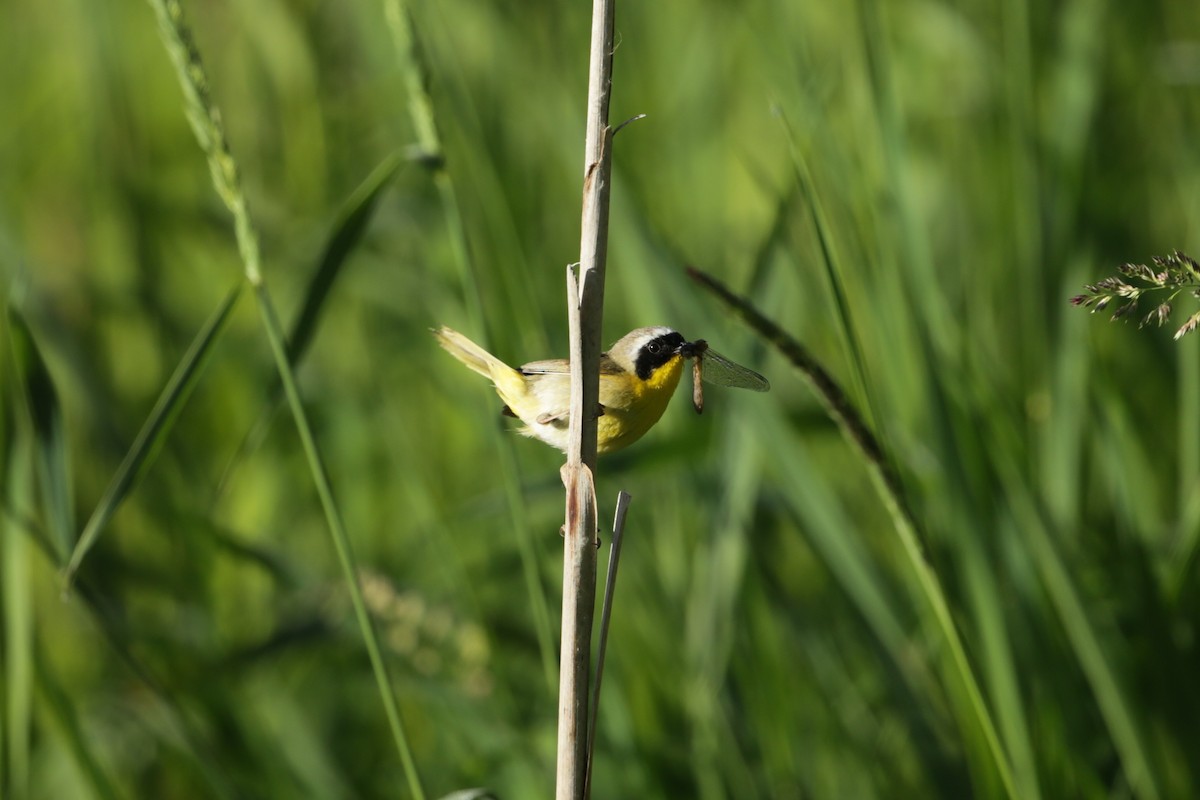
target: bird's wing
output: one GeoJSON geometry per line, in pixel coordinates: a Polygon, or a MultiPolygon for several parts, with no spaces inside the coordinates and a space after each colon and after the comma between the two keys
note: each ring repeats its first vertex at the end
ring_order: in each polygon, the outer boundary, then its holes
{"type": "Polygon", "coordinates": [[[527,375],[534,374],[560,374],[569,373],[569,362],[565,359],[551,359],[547,360],[536,361],[525,364],[520,367],[520,372],[527,375]]]}
{"type": "MultiPolygon", "coordinates": [[[[520,372],[525,375],[538,374],[565,374],[570,372],[569,361],[565,359],[552,359],[531,362],[520,366],[520,372]]],[[[600,374],[620,374],[625,371],[606,353],[601,353],[599,369],[600,374]]]]}
{"type": "Polygon", "coordinates": [[[620,374],[626,371],[619,365],[606,353],[602,353],[600,359],[600,374],[620,374]]]}

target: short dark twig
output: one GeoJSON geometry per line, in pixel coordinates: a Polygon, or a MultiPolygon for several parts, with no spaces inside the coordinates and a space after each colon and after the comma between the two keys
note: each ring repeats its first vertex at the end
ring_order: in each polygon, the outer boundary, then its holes
{"type": "Polygon", "coordinates": [[[696,267],[688,266],[686,271],[691,278],[718,297],[752,328],[781,352],[808,380],[830,414],[864,456],[879,472],[880,477],[893,500],[911,524],[913,519],[904,497],[903,488],[878,439],[837,382],[804,346],[763,315],[748,302],[731,291],[719,281],[696,267]]]}

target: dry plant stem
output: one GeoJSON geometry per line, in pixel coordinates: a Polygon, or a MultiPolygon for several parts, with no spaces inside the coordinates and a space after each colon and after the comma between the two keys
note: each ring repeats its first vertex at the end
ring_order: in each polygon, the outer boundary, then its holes
{"type": "Polygon", "coordinates": [[[948,647],[954,668],[971,705],[974,717],[983,735],[1006,795],[1012,799],[1018,796],[1013,776],[993,722],[955,626],[938,578],[925,558],[918,534],[918,528],[904,497],[900,483],[876,438],[840,387],[803,346],[755,309],[750,303],[701,270],[688,266],[688,275],[721,299],[757,332],[785,355],[809,380],[832,417],[862,454],[872,477],[892,518],[904,550],[916,575],[918,583],[933,613],[948,647]]]}
{"type": "Polygon", "coordinates": [[[596,579],[596,503],[591,469],[584,465],[569,465],[563,470],[566,489],[567,518],[576,530],[565,530],[564,578],[559,700],[558,746],[556,800],[583,800],[586,781],[589,663],[596,579]]]}
{"type": "Polygon", "coordinates": [[[590,784],[593,762],[600,695],[605,659],[608,633],[626,515],[632,498],[630,494],[621,489],[618,495],[602,607],[596,659],[587,744],[587,755],[585,781],[585,798],[590,798],[590,784]]]}
{"type": "MultiPolygon", "coordinates": [[[[571,355],[572,382],[571,445],[562,473],[566,494],[566,521],[564,525],[564,563],[561,638],[556,796],[557,800],[584,800],[587,764],[588,678],[591,631],[593,622],[596,567],[597,512],[592,468],[595,464],[597,431],[594,416],[591,422],[591,465],[581,462],[580,455],[587,426],[577,421],[587,416],[574,401],[582,382],[580,372],[580,292],[572,267],[567,268],[568,300],[572,350],[571,355]]],[[[591,407],[598,407],[598,361],[594,370],[597,378],[591,407]]]]}
{"type": "Polygon", "coordinates": [[[568,270],[568,313],[570,337],[571,390],[569,444],[563,475],[566,492],[566,521],[564,527],[564,561],[556,793],[557,800],[583,800],[585,793],[587,753],[588,677],[596,575],[596,516],[593,472],[596,463],[600,341],[609,211],[609,191],[611,171],[611,132],[608,121],[612,61],[614,0],[594,0],[590,55],[579,276],[577,282],[568,270]]]}

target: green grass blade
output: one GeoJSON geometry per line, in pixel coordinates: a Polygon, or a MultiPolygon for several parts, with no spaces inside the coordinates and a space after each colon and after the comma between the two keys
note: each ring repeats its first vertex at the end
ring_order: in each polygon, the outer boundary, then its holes
{"type": "MultiPolygon", "coordinates": [[[[385,17],[400,67],[405,77],[410,119],[416,131],[418,155],[430,169],[439,195],[454,263],[458,269],[472,330],[481,336],[480,343],[487,348],[489,324],[468,241],[465,224],[454,181],[445,164],[442,138],[429,89],[430,71],[407,4],[404,0],[383,0],[385,17]]],[[[511,437],[501,436],[497,438],[498,455],[511,526],[515,534],[545,678],[548,687],[555,690],[558,679],[558,660],[556,631],[546,593],[540,577],[538,551],[533,532],[525,514],[511,437]]]]}
{"type": "Polygon", "coordinates": [[[1162,797],[1144,745],[1148,740],[1139,731],[1132,708],[1126,699],[1113,665],[1107,656],[1066,566],[1056,549],[1045,521],[1045,515],[1023,488],[1025,484],[1017,465],[1001,462],[1001,467],[1010,488],[1010,496],[1031,555],[1066,633],[1080,667],[1087,679],[1118,753],[1134,796],[1150,800],[1162,797]]]}
{"type": "MultiPolygon", "coordinates": [[[[146,719],[154,718],[153,724],[147,723],[147,727],[158,727],[170,739],[172,746],[178,748],[206,784],[215,798],[234,798],[239,796],[216,755],[211,732],[154,668],[140,654],[140,644],[131,630],[124,612],[110,598],[99,593],[84,576],[79,576],[73,587],[73,597],[78,599],[105,643],[131,677],[148,691],[148,697],[153,701],[142,706],[142,713],[146,719]]],[[[49,561],[54,557],[46,536],[28,525],[25,531],[41,549],[49,561]]]]}
{"type": "Polygon", "coordinates": [[[909,282],[906,288],[913,308],[919,309],[929,331],[928,336],[937,348],[946,352],[960,341],[957,324],[942,293],[929,291],[927,287],[938,285],[938,279],[925,226],[920,223],[905,127],[895,89],[883,16],[885,12],[879,0],[858,0],[858,8],[867,67],[887,173],[887,186],[890,191],[895,216],[894,225],[905,268],[902,272],[909,282]]]}
{"type": "Polygon", "coordinates": [[[33,456],[46,526],[61,560],[69,549],[72,536],[73,513],[69,463],[62,409],[52,377],[28,325],[15,307],[8,306],[8,321],[15,386],[21,387],[12,405],[29,421],[34,444],[33,456]]]}
{"type": "Polygon", "coordinates": [[[69,587],[84,557],[143,472],[150,465],[195,386],[225,327],[240,295],[240,284],[232,289],[198,333],[164,388],[157,401],[84,528],[64,571],[65,584],[69,587]]]}
{"type": "MultiPolygon", "coordinates": [[[[473,266],[463,218],[453,179],[446,169],[441,137],[429,91],[429,71],[422,54],[407,4],[399,0],[384,0],[385,17],[401,67],[406,79],[410,116],[418,137],[418,154],[432,170],[448,228],[449,242],[454,254],[453,261],[460,271],[471,320],[483,331],[486,320],[478,281],[472,279],[473,266]]],[[[488,344],[485,336],[482,345],[488,344]]]]}
{"type": "Polygon", "coordinates": [[[1189,580],[1194,580],[1195,572],[1194,566],[1200,553],[1200,494],[1193,490],[1200,478],[1200,416],[1192,412],[1200,405],[1200,341],[1193,337],[1186,337],[1177,343],[1178,351],[1177,359],[1179,375],[1177,431],[1179,446],[1178,487],[1179,505],[1179,538],[1173,552],[1169,591],[1173,596],[1178,597],[1189,580]]]}
{"type": "MultiPolygon", "coordinates": [[[[752,516],[762,480],[758,442],[750,437],[738,437],[731,428],[721,449],[723,497],[706,544],[695,553],[694,575],[687,613],[686,679],[698,686],[719,687],[726,683],[733,653],[736,630],[732,621],[739,618],[752,529],[752,516]]],[[[696,692],[688,704],[692,734],[690,745],[694,773],[701,788],[700,798],[720,797],[722,776],[729,773],[723,767],[736,762],[736,748],[730,749],[723,740],[727,725],[717,693],[696,692]]],[[[742,792],[736,796],[749,798],[754,795],[742,792]]]]}
{"type": "Polygon", "coordinates": [[[1008,797],[1015,799],[1018,795],[1010,766],[955,624],[940,581],[925,557],[916,526],[902,493],[902,488],[877,440],[840,389],[802,346],[742,298],[738,297],[712,278],[693,268],[688,271],[697,282],[720,299],[753,329],[792,362],[808,379],[831,415],[864,460],[875,487],[890,515],[916,582],[933,615],[937,626],[949,650],[951,665],[965,695],[969,712],[983,736],[994,767],[1008,797]]]}
{"type": "Polygon", "coordinates": [[[286,351],[282,329],[265,285],[260,282],[256,288],[265,327],[296,425],[326,517],[328,526],[344,573],[355,614],[362,633],[388,719],[413,796],[419,800],[425,797],[399,713],[399,707],[374,626],[363,597],[356,560],[337,505],[324,463],[303,406],[286,351]]]}
{"type": "MultiPolygon", "coordinates": [[[[197,741],[197,737],[181,722],[187,718],[175,698],[135,654],[127,633],[128,627],[126,620],[116,618],[110,599],[99,596],[84,578],[79,578],[74,586],[74,597],[81,599],[83,608],[90,614],[92,623],[124,665],[180,722],[178,728],[184,733],[180,738],[190,743],[197,741]]],[[[8,535],[13,534],[26,537],[33,542],[48,563],[57,567],[58,559],[51,539],[25,510],[6,497],[0,508],[0,548],[0,565],[7,565],[8,535]]],[[[31,651],[36,667],[38,686],[53,707],[61,702],[70,703],[69,692],[57,683],[48,683],[44,665],[44,654],[34,643],[31,651]]],[[[66,719],[65,714],[73,714],[73,710],[55,707],[52,712],[69,728],[78,722],[66,719]]],[[[21,580],[8,580],[6,575],[0,586],[6,588],[19,585],[21,580]]],[[[198,762],[204,761],[198,754],[202,748],[193,746],[193,753],[198,762]]],[[[232,792],[225,790],[216,792],[220,797],[230,797],[232,792]]],[[[0,725],[0,745],[3,745],[5,727],[0,725]]],[[[19,627],[8,621],[8,632],[19,627]]],[[[207,771],[213,775],[220,774],[215,768],[207,771]]],[[[19,575],[27,575],[30,571],[24,568],[19,575]]],[[[4,767],[4,759],[0,759],[0,768],[4,767]]],[[[30,472],[26,469],[22,474],[27,477],[30,472]]],[[[0,771],[0,786],[4,783],[0,771]]],[[[68,728],[67,735],[75,735],[68,728]]],[[[221,789],[219,782],[214,788],[221,789]]]]}
{"type": "Polygon", "coordinates": [[[864,399],[867,419],[873,419],[875,410],[865,369],[867,363],[849,299],[841,260],[834,244],[834,236],[828,223],[822,200],[814,185],[808,164],[796,142],[793,133],[781,115],[789,144],[798,188],[804,206],[808,208],[821,253],[821,260],[827,285],[833,296],[839,331],[848,356],[847,361],[852,367],[853,383],[864,399]]]}
{"type": "Polygon", "coordinates": [[[861,615],[916,696],[934,698],[933,677],[919,659],[914,658],[909,634],[896,612],[898,600],[887,591],[885,581],[858,539],[850,534],[853,527],[822,475],[821,470],[790,440],[786,430],[768,431],[764,438],[773,444],[771,450],[781,466],[781,472],[793,479],[783,501],[797,520],[809,543],[861,615]]]}
{"type": "Polygon", "coordinates": [[[54,386],[30,332],[16,309],[10,306],[0,326],[0,463],[4,477],[0,484],[0,506],[6,511],[0,523],[0,594],[4,632],[2,658],[4,722],[0,729],[0,788],[10,789],[15,796],[26,796],[30,785],[34,679],[33,656],[33,591],[28,543],[17,520],[34,517],[34,463],[44,464],[43,456],[55,440],[61,441],[61,420],[54,386]]]}
{"type": "MultiPolygon", "coordinates": [[[[299,367],[318,328],[321,314],[326,307],[334,286],[350,256],[361,240],[373,216],[383,191],[406,162],[400,154],[392,154],[380,162],[344,202],[306,290],[301,310],[294,321],[288,336],[288,355],[294,370],[299,367]]],[[[257,450],[266,436],[279,405],[283,400],[282,383],[276,378],[265,407],[230,459],[218,484],[216,495],[221,494],[237,468],[249,454],[257,450]]]]}
{"type": "MultiPolygon", "coordinates": [[[[14,383],[9,372],[9,360],[8,327],[7,318],[0,320],[0,464],[4,464],[7,476],[12,474],[11,464],[16,456],[15,447],[15,421],[12,411],[13,403],[9,389],[14,383]]],[[[9,537],[14,535],[15,517],[10,507],[8,481],[0,482],[0,538],[0,571],[4,570],[8,562],[6,555],[9,537]]],[[[0,787],[8,786],[7,765],[7,735],[5,722],[0,722],[0,787]]],[[[5,603],[0,613],[7,615],[7,605],[0,596],[0,603],[5,603]]],[[[5,675],[8,669],[1,656],[0,665],[4,665],[5,675]]],[[[7,630],[7,618],[5,624],[7,630]]]]}
{"type": "Polygon", "coordinates": [[[215,189],[230,210],[246,278],[254,289],[266,334],[310,468],[345,579],[393,737],[412,795],[418,800],[424,800],[425,795],[408,744],[395,695],[374,627],[364,601],[356,561],[335,500],[326,469],[301,400],[289,356],[284,333],[262,273],[259,242],[247,208],[236,161],[229,148],[220,116],[209,95],[207,75],[177,0],[152,0],[164,43],[173,62],[179,82],[185,96],[187,112],[199,144],[207,156],[215,189]]]}
{"type": "Polygon", "coordinates": [[[327,241],[316,270],[307,287],[303,305],[288,335],[288,356],[293,366],[298,365],[307,350],[333,287],[350,255],[356,249],[372,218],[381,196],[401,167],[409,163],[399,154],[392,154],[385,158],[350,195],[340,210],[333,231],[327,241]]]}
{"type": "Polygon", "coordinates": [[[16,431],[7,452],[4,466],[6,478],[2,487],[4,505],[9,511],[0,527],[0,600],[3,604],[4,638],[3,661],[5,717],[0,743],[8,745],[0,753],[8,771],[7,780],[3,785],[18,797],[27,795],[31,773],[30,754],[33,712],[33,601],[27,542],[15,519],[31,513],[33,498],[32,472],[29,467],[32,458],[30,438],[16,431]]]}
{"type": "Polygon", "coordinates": [[[1011,757],[1016,785],[1024,800],[1039,800],[1041,796],[1031,733],[1024,707],[1013,644],[1006,627],[1004,597],[983,547],[974,537],[968,536],[963,539],[964,583],[979,637],[979,658],[995,710],[1000,733],[1011,757]]]}
{"type": "Polygon", "coordinates": [[[62,684],[42,649],[35,644],[34,651],[38,687],[77,767],[94,796],[106,800],[117,800],[120,796],[92,749],[96,743],[83,727],[77,714],[71,691],[62,684]]]}

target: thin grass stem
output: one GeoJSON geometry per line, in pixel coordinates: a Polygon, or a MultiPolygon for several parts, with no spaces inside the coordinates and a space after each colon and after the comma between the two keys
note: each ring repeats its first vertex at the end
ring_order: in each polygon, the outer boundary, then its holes
{"type": "Polygon", "coordinates": [[[165,386],[150,414],[146,419],[85,526],[63,570],[64,590],[69,591],[82,561],[123,501],[133,489],[139,477],[148,469],[199,379],[216,343],[226,328],[241,291],[241,283],[234,286],[198,333],[165,386]]]}
{"type": "Polygon", "coordinates": [[[309,465],[339,559],[392,733],[412,795],[419,800],[425,796],[401,720],[397,701],[372,621],[367,610],[358,576],[359,572],[323,460],[304,409],[288,354],[287,342],[262,272],[258,238],[249,214],[236,163],[228,144],[218,110],[210,99],[206,73],[177,0],[151,0],[163,38],[185,96],[188,115],[200,145],[207,155],[215,188],[233,216],[236,238],[246,278],[254,289],[267,337],[309,465]]]}
{"type": "MultiPolygon", "coordinates": [[[[384,0],[384,11],[395,49],[405,75],[410,117],[417,133],[417,146],[421,162],[429,168],[439,195],[454,262],[458,268],[469,319],[485,346],[489,343],[488,324],[462,215],[453,178],[446,166],[446,159],[432,99],[429,93],[430,71],[419,42],[409,8],[402,0],[384,0]]],[[[497,446],[501,463],[498,471],[504,484],[510,524],[515,534],[547,686],[553,690],[557,669],[549,604],[540,576],[537,551],[533,532],[524,514],[511,437],[499,437],[497,446]]]]}
{"type": "Polygon", "coordinates": [[[808,380],[830,414],[863,458],[876,489],[889,513],[921,592],[930,607],[949,650],[954,669],[967,695],[970,710],[984,737],[995,768],[1007,796],[1015,800],[1018,795],[1009,763],[954,622],[938,578],[926,559],[918,534],[918,527],[905,499],[902,486],[877,439],[835,381],[803,346],[755,309],[751,304],[699,269],[688,267],[688,275],[721,300],[753,329],[781,352],[808,380]]]}

